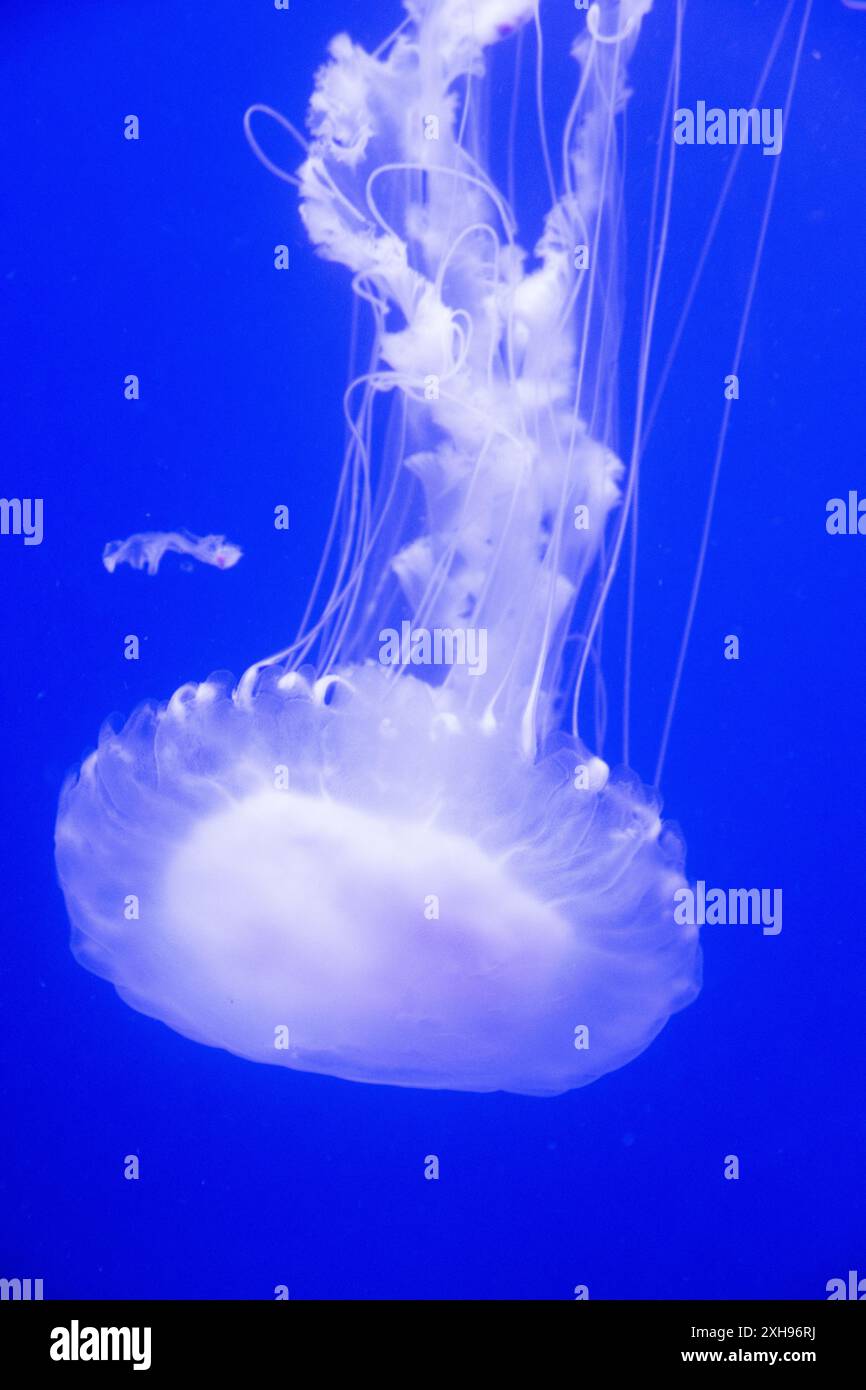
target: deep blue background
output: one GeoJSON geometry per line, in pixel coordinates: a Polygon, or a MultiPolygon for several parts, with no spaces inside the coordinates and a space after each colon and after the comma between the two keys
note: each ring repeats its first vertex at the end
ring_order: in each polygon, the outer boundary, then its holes
{"type": "MultiPolygon", "coordinates": [[[[597,1298],[823,1297],[827,1279],[866,1266],[864,1210],[864,538],[828,538],[825,500],[866,484],[863,447],[866,166],[866,16],[820,0],[809,30],[723,472],[713,537],[664,785],[667,810],[684,826],[691,875],[712,884],[783,887],[784,931],[772,939],[747,926],[705,930],[705,990],[637,1061],[590,1087],[553,1101],[365,1087],[257,1066],[191,1043],[132,1011],[72,960],[51,851],[58,785],[108,715],[225,666],[237,671],[292,637],[318,559],[340,463],[350,304],[346,275],[308,252],[291,192],[253,161],[240,130],[245,106],[268,101],[298,123],[328,36],[345,27],[372,48],[400,18],[397,3],[294,2],[287,16],[263,0],[82,0],[64,5],[6,2],[0,22],[3,355],[0,401],[1,494],[44,497],[46,536],[39,549],[0,537],[3,777],[1,1276],[44,1277],[46,1296],[267,1298],[284,1282],[294,1298],[568,1298],[578,1282],[597,1298]],[[157,580],[100,566],[103,542],[144,528],[226,531],[247,553],[230,575],[167,560],[157,580]],[[735,631],[743,643],[740,663],[722,661],[722,637],[735,631]],[[141,662],[121,659],[125,633],[143,636],[141,662]],[[123,1155],[141,1154],[141,1181],[122,1180],[123,1155]],[[122,400],[125,373],[141,375],[142,401],[122,400]],[[292,271],[274,272],[272,247],[292,246],[292,271]],[[291,532],[273,531],[273,506],[291,506],[291,532]],[[139,114],[142,140],[122,140],[122,118],[139,114]],[[724,1155],[740,1155],[742,1179],[723,1181],[724,1155]],[[425,1154],[440,1155],[441,1181],[423,1181],[425,1154]]],[[[749,150],[646,459],[642,497],[633,764],[650,779],[695,555],[727,370],[771,161],[749,150]]],[[[687,24],[682,99],[747,105],[782,4],[692,0],[687,24]]],[[[670,3],[658,0],[632,67],[628,284],[632,309],[640,299],[645,200],[670,46],[670,3]]],[[[658,338],[663,357],[729,151],[682,150],[658,338]]],[[[518,172],[540,170],[530,104],[518,120],[518,172]]],[[[548,0],[550,52],[563,51],[574,14],[548,0]]],[[[523,189],[521,239],[533,244],[543,185],[523,189]]],[[[567,99],[566,66],[551,59],[551,122],[567,99]]],[[[766,103],[779,104],[793,49],[789,34],[766,103]]],[[[268,148],[292,165],[296,152],[276,138],[268,148]]],[[[619,698],[616,651],[611,651],[611,697],[619,698]]],[[[634,360],[634,313],[623,356],[634,360]]]]}

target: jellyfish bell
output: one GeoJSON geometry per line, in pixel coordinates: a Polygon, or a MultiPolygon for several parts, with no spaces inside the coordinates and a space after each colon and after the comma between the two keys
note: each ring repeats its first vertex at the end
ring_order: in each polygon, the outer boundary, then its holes
{"type": "Polygon", "coordinates": [[[396,684],[373,664],[349,670],[332,684],[268,668],[236,691],[220,678],[180,690],[165,707],[143,707],[119,733],[109,726],[61,800],[56,858],[73,925],[73,948],[80,963],[111,980],[124,1000],[188,1036],[256,1060],[358,1080],[426,1087],[553,1094],[585,1083],[636,1055],[695,990],[695,929],[672,922],[673,893],[682,885],[682,847],[675,833],[661,826],[656,805],[625,773],[613,777],[569,738],[528,765],[511,730],[484,731],[451,706],[447,693],[409,675],[396,684]],[[138,898],[136,920],[126,921],[121,907],[132,890],[138,898]],[[587,773],[576,791],[576,766],[587,773]]]}
{"type": "Polygon", "coordinates": [[[306,158],[298,174],[303,220],[318,253],[349,268],[355,293],[371,308],[375,335],[368,366],[347,389],[348,442],[329,554],[333,588],[294,646],[253,666],[235,688],[226,676],[182,687],[167,704],[142,706],[121,729],[110,725],[61,796],[56,835],[58,869],[80,962],[110,980],[128,1003],[190,1037],[254,1060],[371,1083],[551,1095],[585,1084],[634,1058],[698,989],[700,957],[695,928],[674,921],[675,892],[685,884],[681,838],[660,820],[658,797],[624,769],[611,772],[564,719],[580,692],[569,688],[568,652],[582,651],[572,684],[586,671],[607,589],[606,524],[621,503],[624,468],[611,443],[619,301],[613,267],[622,214],[616,124],[626,99],[625,62],[649,0],[591,6],[575,49],[579,81],[563,136],[563,172],[531,263],[516,241],[515,215],[487,172],[485,131],[473,85],[485,81],[486,50],[537,16],[526,0],[406,0],[407,22],[372,55],[339,35],[315,81],[306,158]],[[485,661],[412,662],[416,635],[437,634],[443,651],[483,631],[485,661]],[[409,660],[384,659],[383,631],[393,618],[410,627],[409,660]],[[372,467],[375,404],[385,396],[392,412],[377,468],[372,467]],[[574,248],[590,245],[591,270],[574,248]]]}

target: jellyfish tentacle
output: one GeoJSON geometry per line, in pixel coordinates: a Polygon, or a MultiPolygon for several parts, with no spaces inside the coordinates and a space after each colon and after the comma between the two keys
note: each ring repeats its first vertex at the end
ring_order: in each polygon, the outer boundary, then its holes
{"type": "Polygon", "coordinates": [[[256,103],[247,108],[243,118],[244,134],[251,149],[258,161],[273,175],[295,187],[300,187],[300,180],[296,174],[283,169],[266,155],[252,133],[251,119],[254,114],[266,114],[286,130],[301,144],[304,149],[308,149],[308,143],[292,124],[281,113],[266,105],[256,103]]]}
{"type": "MultiPolygon", "coordinates": [[[[653,784],[658,785],[664,765],[690,638],[709,545],[709,539],[733,402],[728,398],[725,402],[714,456],[708,496],[683,630],[678,650],[673,680],[664,720],[653,784]]],[[[776,159],[770,175],[736,339],[730,370],[735,376],[739,372],[776,192],[780,163],[776,159]]],[[[796,47],[788,82],[783,110],[789,114],[792,107],[813,0],[805,0],[796,47]]]]}

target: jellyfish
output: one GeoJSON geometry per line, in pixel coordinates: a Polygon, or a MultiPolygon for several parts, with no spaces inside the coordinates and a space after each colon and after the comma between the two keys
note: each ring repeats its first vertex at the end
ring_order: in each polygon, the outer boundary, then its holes
{"type": "Polygon", "coordinates": [[[543,34],[536,0],[405,0],[405,20],[372,54],[341,33],[315,77],[301,166],[287,174],[265,155],[255,133],[270,108],[251,107],[246,131],[265,162],[298,188],[301,219],[317,254],[349,270],[351,288],[370,325],[369,352],[344,393],[347,440],[331,531],[301,632],[291,645],[257,662],[237,681],[221,672],[102,728],[98,745],[63,787],[56,826],[56,860],[78,962],[111,982],[125,1002],[189,1038],[259,1062],[356,1081],[412,1087],[554,1096],[589,1083],[636,1058],[700,989],[698,928],[674,921],[674,896],[685,884],[683,838],[662,816],[659,795],[625,766],[610,767],[578,724],[599,662],[601,622],[622,547],[636,459],[617,452],[617,365],[622,322],[623,187],[620,126],[628,95],[628,63],[652,0],[605,0],[575,14],[573,99],[556,141],[543,131],[543,159],[527,175],[550,189],[550,205],[531,252],[520,244],[513,203],[491,174],[492,122],[505,118],[487,90],[495,47],[543,34]]]}
{"type": "Polygon", "coordinates": [[[232,568],[242,557],[242,549],[222,535],[210,535],[199,537],[188,531],[174,532],[149,532],[137,533],[122,541],[106,542],[103,553],[103,564],[109,573],[113,573],[118,564],[126,564],[135,569],[144,569],[149,576],[157,575],[163,556],[169,552],[178,553],[221,570],[232,568]]]}

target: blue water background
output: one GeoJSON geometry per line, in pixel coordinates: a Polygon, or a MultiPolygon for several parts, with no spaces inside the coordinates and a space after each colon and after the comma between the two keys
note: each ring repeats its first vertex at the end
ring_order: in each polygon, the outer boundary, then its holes
{"type": "MultiPolygon", "coordinates": [[[[664,783],[666,810],[684,828],[690,874],[712,885],[783,887],[784,928],[776,938],[751,927],[706,928],[704,992],[637,1061],[591,1086],[555,1100],[382,1089],[262,1067],[192,1043],[123,1006],[109,986],[75,965],[53,864],[52,833],[59,784],[108,716],[222,667],[237,672],[293,636],[321,550],[342,454],[350,306],[346,272],[318,261],[306,245],[291,189],[266,175],[244,144],[240,117],[251,101],[269,102],[299,124],[328,37],[344,27],[372,48],[400,18],[397,4],[293,2],[288,15],[263,0],[83,0],[5,3],[0,21],[2,372],[0,383],[1,494],[46,499],[43,545],[0,537],[3,778],[1,1276],[43,1277],[46,1297],[270,1298],[281,1283],[298,1299],[568,1299],[584,1283],[593,1298],[823,1297],[826,1280],[866,1266],[864,1207],[864,538],[826,536],[825,501],[865,485],[864,406],[866,16],[821,0],[809,26],[724,463],[707,566],[664,783]],[[225,531],[246,553],[230,575],[167,560],[157,579],[101,568],[102,544],[144,528],[225,531]],[[122,637],[141,634],[142,660],[122,660],[122,637]],[[724,634],[741,636],[740,662],[722,660],[724,634]],[[122,378],[140,374],[142,400],[123,401],[122,378]],[[274,272],[275,243],[291,246],[292,270],[274,272]],[[122,118],[139,114],[141,141],[122,140],[122,118]],[[272,528],[277,503],[292,508],[288,535],[272,528]],[[123,1180],[123,1158],[140,1154],[141,1180],[123,1180]],[[440,1156],[441,1180],[423,1180],[426,1154],[440,1156]],[[727,1154],[740,1156],[740,1181],[722,1179],[727,1154]]],[[[644,464],[632,764],[650,780],[694,562],[729,364],[772,160],[749,150],[644,464]]],[[[747,104],[782,4],[692,0],[686,36],[682,100],[747,104]]],[[[635,56],[628,147],[634,206],[625,267],[630,307],[623,361],[633,363],[655,133],[670,53],[671,5],[659,2],[635,56]]],[[[730,151],[682,150],[657,341],[666,347],[730,151]]],[[[517,169],[532,180],[521,205],[521,241],[531,246],[545,199],[530,101],[517,122],[517,169]]],[[[550,50],[563,52],[574,19],[566,2],[549,17],[550,50]]],[[[788,34],[767,101],[780,105],[794,48],[788,34]]],[[[563,58],[548,92],[552,124],[568,98],[563,58]]],[[[611,649],[611,705],[619,703],[617,653],[611,649]]],[[[291,144],[275,139],[269,149],[293,164],[291,144]]]]}

